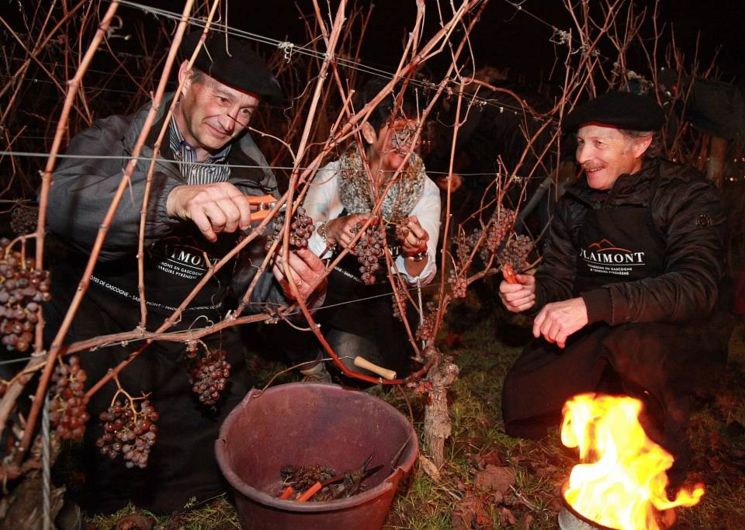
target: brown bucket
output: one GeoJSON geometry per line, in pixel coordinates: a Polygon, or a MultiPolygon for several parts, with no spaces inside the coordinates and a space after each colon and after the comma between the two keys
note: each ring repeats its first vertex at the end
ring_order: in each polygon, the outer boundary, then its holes
{"type": "Polygon", "coordinates": [[[230,414],[222,425],[216,445],[217,460],[224,475],[236,491],[236,501],[242,528],[246,530],[279,529],[331,529],[377,530],[383,526],[400,481],[410,473],[418,455],[418,443],[415,431],[408,420],[392,406],[363,392],[347,390],[335,385],[299,383],[274,386],[264,392],[252,390],[230,414]],[[383,466],[364,480],[362,492],[347,498],[325,502],[299,502],[279,499],[275,496],[280,488],[280,470],[287,465],[327,465],[338,471],[357,469],[372,453],[370,467],[383,466]]]}

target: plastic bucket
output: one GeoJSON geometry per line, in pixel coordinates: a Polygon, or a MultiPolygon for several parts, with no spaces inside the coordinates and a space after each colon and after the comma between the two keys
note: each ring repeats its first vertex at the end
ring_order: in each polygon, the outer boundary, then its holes
{"type": "Polygon", "coordinates": [[[418,454],[417,436],[409,421],[392,406],[363,392],[346,390],[336,385],[293,383],[274,387],[263,392],[252,390],[224,421],[216,445],[216,454],[219,465],[227,480],[236,491],[236,503],[242,527],[247,530],[278,529],[332,529],[377,530],[383,526],[400,481],[411,471],[418,454]],[[280,470],[287,465],[327,465],[340,472],[358,468],[370,454],[374,454],[369,468],[382,465],[381,469],[365,479],[362,492],[350,497],[326,502],[299,502],[279,499],[275,496],[280,487],[280,470]]]}

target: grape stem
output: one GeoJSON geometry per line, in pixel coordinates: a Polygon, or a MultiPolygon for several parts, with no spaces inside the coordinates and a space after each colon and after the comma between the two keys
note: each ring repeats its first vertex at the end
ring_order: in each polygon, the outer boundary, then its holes
{"type": "Polygon", "coordinates": [[[139,417],[140,413],[138,413],[134,406],[134,402],[139,400],[143,400],[147,399],[150,395],[150,393],[144,394],[140,397],[133,397],[122,387],[117,375],[115,375],[114,380],[117,386],[117,390],[111,400],[110,407],[114,405],[118,397],[122,394],[128,402],[135,419],[139,417]]]}

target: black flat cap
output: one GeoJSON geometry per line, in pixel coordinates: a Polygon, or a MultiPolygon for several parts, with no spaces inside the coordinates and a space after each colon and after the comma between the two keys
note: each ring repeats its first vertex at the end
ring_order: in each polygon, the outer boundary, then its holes
{"type": "Polygon", "coordinates": [[[584,125],[592,123],[615,127],[620,129],[640,131],[652,131],[660,129],[663,123],[664,115],[662,110],[655,100],[650,97],[631,93],[615,91],[600,96],[595,99],[578,106],[569,113],[563,122],[563,131],[572,132],[584,125]]]}
{"type": "MultiPolygon", "coordinates": [[[[208,33],[203,47],[194,62],[193,66],[222,83],[238,90],[254,94],[272,103],[283,104],[284,98],[279,83],[263,62],[250,48],[247,41],[233,36],[219,33],[208,33]]],[[[199,42],[202,30],[191,32],[184,37],[180,51],[183,60],[188,60],[199,42]]]]}

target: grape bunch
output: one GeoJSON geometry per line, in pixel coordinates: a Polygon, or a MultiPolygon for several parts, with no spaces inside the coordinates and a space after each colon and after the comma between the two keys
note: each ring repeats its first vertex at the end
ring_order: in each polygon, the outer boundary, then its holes
{"type": "Polygon", "coordinates": [[[426,313],[416,332],[416,339],[421,341],[430,342],[434,337],[434,325],[437,314],[437,308],[434,302],[431,301],[427,303],[426,309],[426,313]]]}
{"type": "Polygon", "coordinates": [[[499,253],[498,258],[499,262],[503,265],[507,264],[511,266],[514,271],[517,272],[524,270],[527,263],[528,257],[534,248],[534,242],[530,237],[523,235],[517,235],[515,238],[510,240],[499,253]]]}
{"type": "Polygon", "coordinates": [[[459,230],[455,243],[456,247],[456,252],[458,261],[460,264],[464,264],[470,254],[470,250],[468,243],[468,239],[464,230],[459,230]]]}
{"type": "Polygon", "coordinates": [[[513,227],[515,222],[516,216],[515,211],[507,208],[500,208],[495,213],[489,223],[487,229],[486,245],[481,252],[481,259],[486,262],[498,249],[513,227]]]}
{"type": "Polygon", "coordinates": [[[0,243],[0,342],[10,351],[16,350],[22,352],[27,351],[34,339],[34,327],[39,320],[40,303],[50,300],[50,281],[48,272],[34,269],[33,260],[24,258],[20,253],[9,248],[10,243],[8,239],[2,238],[0,243]]]}
{"type": "Polygon", "coordinates": [[[89,399],[85,396],[84,387],[87,379],[87,375],[80,365],[79,357],[75,356],[70,356],[68,363],[60,362],[55,368],[52,379],[54,385],[53,396],[50,406],[50,420],[59,439],[66,440],[81,440],[89,417],[86,409],[89,399]]]}
{"type": "MultiPolygon", "coordinates": [[[[315,226],[312,218],[306,214],[305,209],[300,205],[296,210],[292,218],[290,225],[290,229],[289,244],[292,249],[306,248],[308,240],[315,230],[315,226]]],[[[271,224],[270,232],[265,245],[266,251],[270,248],[274,241],[280,240],[285,221],[285,212],[279,212],[271,224]]]]}
{"type": "Polygon", "coordinates": [[[21,203],[17,203],[10,212],[10,229],[17,235],[22,235],[31,233],[36,231],[39,211],[37,207],[25,205],[21,203]]]}
{"type": "Polygon", "coordinates": [[[157,430],[156,422],[160,416],[146,397],[133,399],[115,399],[108,409],[98,416],[103,423],[104,433],[95,443],[103,455],[113,459],[122,454],[126,468],[146,468],[150,451],[156,440],[157,430]]]}
{"type": "Polygon", "coordinates": [[[451,273],[448,279],[448,282],[450,286],[452,295],[455,298],[465,298],[467,293],[468,281],[464,276],[456,274],[451,273]]]}
{"type": "Polygon", "coordinates": [[[478,243],[481,236],[481,230],[475,227],[472,232],[467,237],[464,230],[460,230],[456,240],[456,250],[458,261],[461,265],[465,265],[473,249],[478,243]]]}
{"type": "Polygon", "coordinates": [[[189,372],[193,391],[197,396],[200,402],[208,406],[214,406],[219,400],[226,385],[231,370],[231,366],[226,359],[226,352],[222,350],[212,351],[208,350],[206,354],[200,357],[194,356],[193,364],[189,372]]]}
{"type": "Polygon", "coordinates": [[[372,285],[376,283],[376,272],[381,269],[380,260],[384,253],[385,245],[385,232],[377,225],[370,225],[359,238],[352,251],[356,256],[360,266],[359,271],[362,275],[360,277],[364,284],[368,285],[372,285]]]}
{"type": "MultiPolygon", "coordinates": [[[[396,319],[403,322],[403,318],[400,309],[399,304],[395,296],[393,294],[391,297],[392,316],[396,319]]],[[[406,302],[402,301],[404,308],[406,307],[406,302]]]]}

